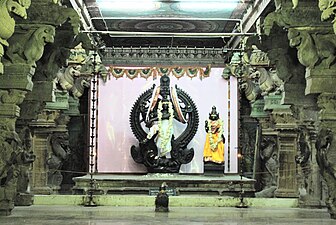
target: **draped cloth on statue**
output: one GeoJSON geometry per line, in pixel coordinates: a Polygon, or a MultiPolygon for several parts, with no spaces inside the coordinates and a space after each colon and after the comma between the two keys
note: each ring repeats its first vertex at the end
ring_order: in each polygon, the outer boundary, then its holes
{"type": "Polygon", "coordinates": [[[212,162],[220,164],[224,164],[224,142],[221,130],[222,128],[222,122],[219,118],[218,120],[212,121],[208,120],[209,128],[210,128],[208,131],[206,135],[206,139],[204,147],[203,157],[203,161],[206,162],[212,162]]]}

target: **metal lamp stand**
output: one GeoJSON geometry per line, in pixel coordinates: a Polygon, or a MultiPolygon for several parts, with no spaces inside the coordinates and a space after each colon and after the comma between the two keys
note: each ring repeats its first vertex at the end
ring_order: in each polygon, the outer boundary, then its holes
{"type": "Polygon", "coordinates": [[[243,181],[242,182],[243,174],[243,170],[242,172],[243,168],[242,166],[243,162],[243,158],[242,154],[238,154],[238,158],[240,161],[240,188],[239,197],[240,201],[238,205],[236,205],[236,208],[248,208],[248,206],[245,202],[244,200],[244,196],[243,181]]]}

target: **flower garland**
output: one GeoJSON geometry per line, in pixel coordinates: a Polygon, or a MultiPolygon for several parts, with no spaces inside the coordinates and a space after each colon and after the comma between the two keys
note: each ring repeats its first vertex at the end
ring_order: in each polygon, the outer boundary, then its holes
{"type": "Polygon", "coordinates": [[[219,124],[218,133],[218,138],[216,142],[214,140],[212,130],[211,124],[211,120],[208,120],[208,131],[210,144],[210,148],[212,151],[216,151],[217,145],[222,141],[223,129],[223,120],[221,119],[219,119],[217,120],[219,124]]]}
{"type": "Polygon", "coordinates": [[[200,79],[206,78],[210,76],[211,69],[211,65],[209,65],[204,68],[200,67],[185,67],[181,66],[175,67],[148,67],[140,68],[142,67],[130,68],[126,68],[110,66],[108,70],[108,72],[109,76],[113,76],[117,79],[125,76],[130,79],[134,79],[140,77],[147,79],[152,76],[154,80],[155,79],[159,76],[167,75],[171,74],[177,78],[178,79],[186,75],[190,78],[195,78],[193,77],[199,76],[200,79]]]}
{"type": "Polygon", "coordinates": [[[162,101],[160,101],[158,105],[158,122],[159,132],[159,136],[161,139],[160,147],[162,150],[161,155],[163,155],[170,151],[170,150],[167,146],[170,140],[171,142],[171,138],[173,131],[173,118],[174,112],[173,107],[171,102],[168,103],[168,114],[169,112],[168,126],[166,129],[163,127],[162,126],[162,112],[163,108],[162,105],[162,101]]]}

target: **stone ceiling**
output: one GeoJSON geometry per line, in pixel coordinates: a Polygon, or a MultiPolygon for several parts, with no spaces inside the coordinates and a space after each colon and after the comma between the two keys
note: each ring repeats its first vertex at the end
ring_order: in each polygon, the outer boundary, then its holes
{"type": "MultiPolygon", "coordinates": [[[[154,1],[146,0],[125,0],[121,1],[107,0],[83,0],[88,13],[91,25],[91,29],[100,34],[107,47],[138,47],[136,46],[151,47],[159,46],[168,47],[180,46],[187,47],[213,47],[217,48],[224,47],[231,37],[230,33],[239,33],[241,26],[241,20],[244,14],[253,1],[237,0],[168,0],[158,0],[154,1]]],[[[74,2],[80,2],[80,0],[70,0],[74,2]]]]}

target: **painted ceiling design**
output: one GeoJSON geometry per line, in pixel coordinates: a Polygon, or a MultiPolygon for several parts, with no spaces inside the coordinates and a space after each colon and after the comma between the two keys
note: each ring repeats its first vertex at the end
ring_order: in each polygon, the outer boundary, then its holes
{"type": "Polygon", "coordinates": [[[214,33],[227,33],[236,32],[237,24],[242,17],[244,12],[250,3],[249,1],[235,0],[141,0],[124,0],[120,1],[112,0],[84,0],[86,6],[89,12],[95,30],[106,32],[101,36],[108,46],[164,46],[168,45],[175,46],[180,45],[197,47],[204,46],[222,47],[225,41],[218,37],[217,38],[179,37],[179,35],[191,33],[195,34],[214,33]],[[152,36],[143,35],[139,35],[135,38],[128,34],[131,32],[138,32],[142,34],[146,32],[153,34],[152,36]],[[160,33],[166,34],[161,36],[160,33]]]}

